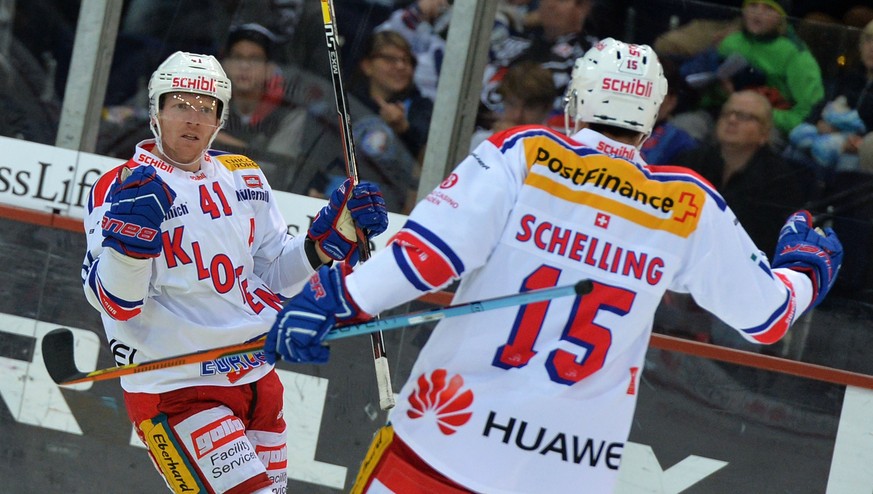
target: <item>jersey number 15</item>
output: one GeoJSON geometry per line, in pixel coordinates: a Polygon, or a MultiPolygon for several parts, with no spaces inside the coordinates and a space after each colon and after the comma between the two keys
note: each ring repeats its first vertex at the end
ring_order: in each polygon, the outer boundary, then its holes
{"type": "MultiPolygon", "coordinates": [[[[576,296],[560,338],[585,349],[583,357],[561,349],[551,351],[545,363],[551,380],[561,384],[571,385],[589,376],[602,368],[612,342],[612,333],[610,329],[593,322],[599,311],[608,311],[622,317],[630,311],[636,294],[629,290],[593,281],[593,290],[586,295],[576,296]]],[[[550,301],[545,301],[520,306],[507,343],[498,348],[492,365],[506,369],[524,367],[537,353],[534,348],[546,316],[550,301]]],[[[543,264],[526,278],[522,284],[521,292],[556,286],[561,270],[543,264]]]]}

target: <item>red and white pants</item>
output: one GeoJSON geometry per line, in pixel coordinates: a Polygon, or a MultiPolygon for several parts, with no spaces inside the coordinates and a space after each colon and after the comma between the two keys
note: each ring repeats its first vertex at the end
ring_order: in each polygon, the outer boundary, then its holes
{"type": "Polygon", "coordinates": [[[350,494],[466,494],[473,492],[457,484],[429,466],[407,445],[393,433],[393,429],[390,425],[382,428],[376,433],[350,494]]]}
{"type": "Polygon", "coordinates": [[[124,393],[128,413],[154,464],[173,493],[193,492],[238,494],[260,492],[285,493],[287,481],[286,425],[283,416],[283,388],[277,373],[273,371],[254,383],[227,387],[203,386],[184,388],[160,394],[124,393]]]}

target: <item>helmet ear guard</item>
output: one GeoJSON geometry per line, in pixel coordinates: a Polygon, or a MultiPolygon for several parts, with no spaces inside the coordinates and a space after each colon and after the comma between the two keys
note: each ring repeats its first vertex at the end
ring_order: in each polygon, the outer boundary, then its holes
{"type": "Polygon", "coordinates": [[[597,123],[636,131],[648,136],[657,120],[659,109],[667,93],[667,82],[657,56],[650,46],[627,44],[609,37],[599,42],[581,57],[576,60],[564,100],[566,132],[570,134],[578,130],[580,122],[597,123]]]}

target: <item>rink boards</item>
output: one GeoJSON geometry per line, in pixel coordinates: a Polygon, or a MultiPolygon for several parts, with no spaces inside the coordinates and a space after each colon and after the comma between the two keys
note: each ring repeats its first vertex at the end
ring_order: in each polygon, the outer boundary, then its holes
{"type": "MultiPolygon", "coordinates": [[[[57,327],[67,327],[75,332],[77,365],[84,370],[114,365],[96,313],[83,298],[79,277],[85,235],[74,229],[82,215],[88,187],[103,171],[118,164],[118,160],[0,137],[5,152],[0,165],[0,204],[27,209],[18,213],[6,211],[0,225],[0,259],[5,271],[4,297],[0,297],[0,450],[0,491],[14,494],[37,492],[108,492],[151,493],[165,490],[133,433],[125,414],[118,383],[112,381],[61,388],[52,383],[45,370],[40,349],[40,336],[57,327]],[[41,224],[35,224],[26,211],[54,214],[41,224]]],[[[620,493],[681,493],[789,492],[868,493],[873,480],[873,395],[864,388],[815,381],[651,348],[640,385],[640,400],[629,443],[624,447],[620,493]]],[[[374,431],[385,421],[385,413],[379,409],[368,337],[334,342],[331,364],[323,366],[278,366],[285,389],[285,412],[289,427],[289,492],[347,492],[374,431]]],[[[395,390],[400,387],[429,331],[425,326],[385,333],[395,390]]],[[[292,233],[303,232],[323,201],[279,192],[275,193],[292,233]]],[[[404,218],[393,214],[385,240],[399,228],[404,218]]],[[[427,307],[417,303],[398,311],[427,307]]]]}

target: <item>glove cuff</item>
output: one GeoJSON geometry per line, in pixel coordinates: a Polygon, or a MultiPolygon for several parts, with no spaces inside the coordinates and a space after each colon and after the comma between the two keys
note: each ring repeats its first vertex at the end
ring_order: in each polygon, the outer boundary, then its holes
{"type": "Polygon", "coordinates": [[[370,320],[374,317],[361,309],[356,302],[350,295],[345,282],[346,276],[352,272],[352,267],[349,263],[341,262],[336,266],[335,270],[331,270],[331,275],[336,277],[335,280],[337,289],[341,291],[340,297],[344,303],[348,304],[348,315],[336,314],[337,321],[342,323],[353,324],[370,320]]]}

